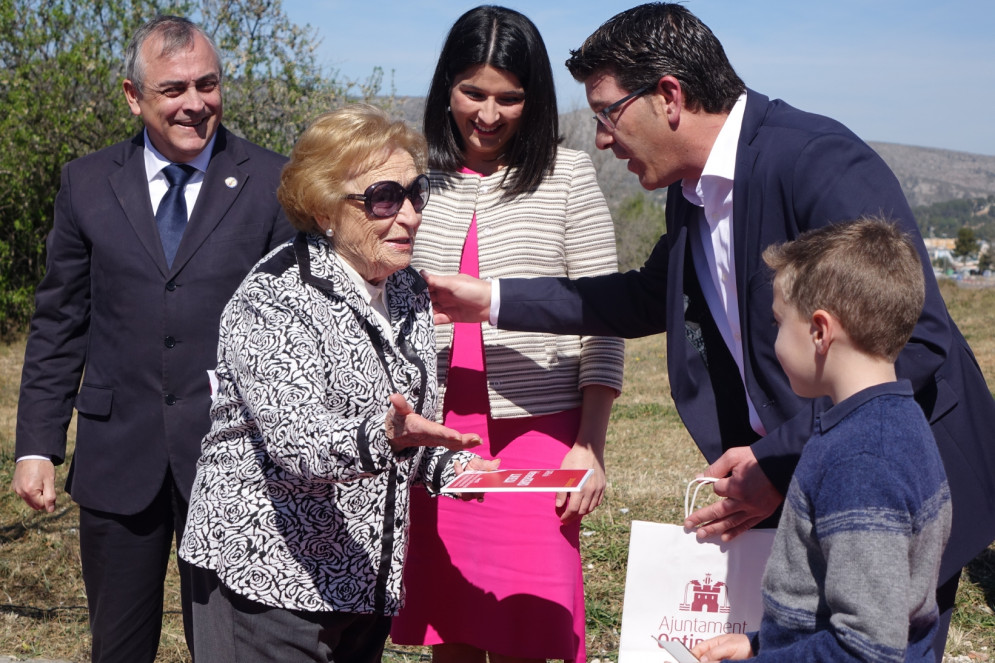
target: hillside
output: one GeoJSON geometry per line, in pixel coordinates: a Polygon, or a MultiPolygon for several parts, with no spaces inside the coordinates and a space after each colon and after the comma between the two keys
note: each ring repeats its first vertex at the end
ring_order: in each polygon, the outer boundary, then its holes
{"type": "Polygon", "coordinates": [[[869,142],[870,146],[880,155],[896,174],[912,207],[956,199],[984,197],[995,194],[995,157],[954,151],[877,142],[869,142]]]}
{"type": "MultiPolygon", "coordinates": [[[[878,152],[895,173],[912,208],[955,199],[984,197],[995,194],[995,157],[947,150],[870,141],[869,145],[878,152]]],[[[611,204],[615,205],[633,194],[642,190],[634,176],[626,170],[624,163],[613,158],[611,154],[596,150],[594,146],[594,123],[589,110],[583,109],[561,115],[561,130],[564,136],[564,146],[584,150],[591,154],[599,173],[599,180],[611,204]]],[[[396,99],[395,112],[416,126],[420,126],[424,99],[405,97],[396,99]]],[[[653,197],[663,200],[663,192],[657,192],[653,197]]]]}

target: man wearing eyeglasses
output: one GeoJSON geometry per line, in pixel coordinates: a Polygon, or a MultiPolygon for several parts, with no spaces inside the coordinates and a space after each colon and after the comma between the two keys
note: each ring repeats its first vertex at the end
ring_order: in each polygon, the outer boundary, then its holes
{"type": "Polygon", "coordinates": [[[745,88],[711,31],[681,5],[653,3],[622,12],[603,25],[566,62],[573,76],[583,83],[598,126],[596,145],[622,158],[646,190],[668,187],[665,232],[641,270],[587,279],[504,279],[491,285],[429,276],[438,319],[490,319],[503,329],[636,337],[666,331],[671,391],[681,417],[710,465],[704,473],[719,478],[714,490],[726,499],[693,513],[686,523],[704,537],[720,534],[727,540],[756,525],[773,525],[800,451],[822,406],[794,395],[775,357],[771,278],[760,257],[765,247],[792,239],[807,229],[866,216],[888,216],[916,239],[927,281],[926,305],[912,338],[897,362],[898,377],[910,379],[938,442],[952,489],[954,523],[941,568],[938,602],[945,621],[936,656],[940,658],[961,568],[995,539],[995,446],[989,442],[995,421],[995,404],[970,350],[946,311],[914,218],[896,178],[882,160],[854,134],[834,120],[804,112],[745,88]]]}
{"type": "MultiPolygon", "coordinates": [[[[215,368],[220,312],[249,269],[265,254],[294,235],[274,195],[285,158],[232,135],[222,126],[221,65],[217,50],[203,31],[186,19],[166,16],[153,20],[138,30],[128,49],[124,93],[132,113],[142,119],[145,129],[133,138],[71,162],[64,168],[47,245],[47,272],[36,293],[36,307],[26,348],[18,410],[14,489],[32,508],[52,512],[55,507],[55,466],[66,459],[66,432],[74,406],[78,414],[76,445],[65,488],[80,507],[81,561],[89,608],[93,661],[154,661],[162,622],[163,582],[173,537],[180,540],[202,438],[208,429],[211,397],[208,370],[215,368]]],[[[180,561],[184,619],[189,641],[189,566],[180,561]]]]}

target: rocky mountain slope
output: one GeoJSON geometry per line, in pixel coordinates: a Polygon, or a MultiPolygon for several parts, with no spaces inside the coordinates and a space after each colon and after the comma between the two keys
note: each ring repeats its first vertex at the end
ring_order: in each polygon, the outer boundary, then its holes
{"type": "MultiPolygon", "coordinates": [[[[995,156],[871,141],[870,146],[879,153],[896,174],[912,207],[963,198],[974,198],[995,195],[995,156]]],[[[599,181],[611,203],[617,203],[642,190],[636,178],[626,170],[624,163],[614,159],[610,153],[600,152],[594,146],[594,124],[590,111],[583,109],[561,115],[561,128],[565,146],[586,151],[591,154],[599,173],[599,181]]],[[[419,127],[424,103],[422,98],[407,97],[395,99],[394,112],[419,127]]],[[[653,195],[662,199],[662,191],[653,195]]]]}

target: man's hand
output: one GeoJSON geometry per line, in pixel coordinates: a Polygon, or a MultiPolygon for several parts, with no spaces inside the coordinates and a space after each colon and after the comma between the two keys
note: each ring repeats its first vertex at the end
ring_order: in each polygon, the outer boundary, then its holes
{"type": "Polygon", "coordinates": [[[464,275],[453,275],[449,276],[435,275],[422,271],[421,275],[427,282],[434,309],[434,320],[437,325],[455,322],[483,322],[489,320],[491,300],[491,284],[487,281],[464,275]]]}
{"type": "Polygon", "coordinates": [[[594,473],[589,478],[580,491],[571,493],[563,492],[557,493],[555,507],[562,523],[567,523],[573,520],[587,515],[595,510],[602,502],[606,485],[606,478],[603,459],[599,459],[591,449],[575,443],[565,456],[561,465],[561,469],[593,469],[594,473]]]}
{"type": "Polygon", "coordinates": [[[55,488],[55,474],[54,465],[50,460],[26,459],[16,463],[12,485],[14,492],[24,500],[32,509],[39,510],[43,509],[49,513],[54,512],[56,499],[55,488]]]}
{"type": "Polygon", "coordinates": [[[405,448],[423,446],[440,446],[453,450],[468,449],[479,445],[482,441],[478,434],[463,434],[416,414],[402,395],[396,393],[390,396],[391,406],[386,415],[385,427],[387,436],[394,451],[398,452],[405,448]]]}
{"type": "Polygon", "coordinates": [[[697,510],[686,519],[684,525],[688,529],[697,529],[698,541],[721,533],[721,541],[729,541],[774,513],[783,498],[766,476],[759,465],[750,446],[730,448],[714,463],[705,469],[705,476],[721,478],[713,484],[714,493],[726,499],[697,510]]]}

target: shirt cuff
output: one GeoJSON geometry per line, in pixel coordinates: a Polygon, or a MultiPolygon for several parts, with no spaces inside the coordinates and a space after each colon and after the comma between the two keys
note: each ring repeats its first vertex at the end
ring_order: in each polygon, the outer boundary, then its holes
{"type": "Polygon", "coordinates": [[[27,455],[16,458],[16,462],[20,462],[23,460],[45,460],[52,461],[52,457],[43,455],[27,455]]]}
{"type": "Polygon", "coordinates": [[[489,315],[488,323],[496,328],[498,325],[498,320],[500,305],[500,279],[488,279],[491,285],[491,293],[489,315]]]}

